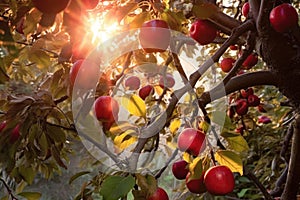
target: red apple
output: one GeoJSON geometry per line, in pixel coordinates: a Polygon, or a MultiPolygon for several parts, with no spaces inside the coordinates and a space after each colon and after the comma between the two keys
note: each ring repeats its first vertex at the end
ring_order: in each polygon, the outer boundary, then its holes
{"type": "Polygon", "coordinates": [[[190,173],[187,174],[186,179],[186,185],[189,191],[193,193],[200,194],[204,193],[205,191],[206,193],[206,188],[204,182],[204,176],[205,172],[203,172],[200,178],[190,178],[190,173]]]}
{"type": "Polygon", "coordinates": [[[242,12],[243,16],[248,17],[249,9],[250,11],[250,6],[249,2],[247,2],[243,5],[242,10],[242,12]]]}
{"type": "Polygon", "coordinates": [[[159,81],[159,85],[162,89],[163,88],[166,86],[168,88],[172,88],[175,84],[175,80],[171,74],[166,74],[166,76],[161,76],[159,81]]]}
{"type": "Polygon", "coordinates": [[[204,150],[206,146],[205,139],[206,136],[202,131],[191,128],[187,128],[183,130],[178,137],[178,142],[177,140],[179,150],[184,152],[185,151],[193,155],[193,156],[197,156],[204,150]]]}
{"type": "Polygon", "coordinates": [[[136,76],[131,76],[126,79],[124,84],[126,88],[128,88],[130,90],[137,90],[140,86],[140,79],[136,76]]]}
{"type": "Polygon", "coordinates": [[[229,49],[230,47],[230,50],[238,50],[238,46],[234,45],[230,45],[229,49]]]}
{"type": "Polygon", "coordinates": [[[236,103],[235,110],[237,114],[241,116],[247,114],[248,110],[248,104],[246,100],[244,99],[240,99],[236,101],[236,103]]]}
{"type": "Polygon", "coordinates": [[[20,124],[16,125],[14,129],[12,131],[10,137],[10,141],[11,143],[15,143],[20,137],[20,124]]]}
{"type": "Polygon", "coordinates": [[[152,194],[146,199],[149,200],[169,200],[168,194],[167,194],[165,190],[159,187],[158,187],[154,194],[152,194]]]}
{"type": "Polygon", "coordinates": [[[223,72],[229,72],[232,68],[236,60],[232,58],[225,58],[221,61],[220,66],[223,72]]]}
{"type": "Polygon", "coordinates": [[[234,188],[235,184],[235,182],[233,174],[230,169],[226,166],[221,165],[219,166],[214,166],[207,170],[204,176],[204,183],[206,188],[208,192],[214,195],[225,195],[232,192],[234,188]]]}
{"type": "Polygon", "coordinates": [[[166,21],[158,19],[154,19],[154,20],[147,21],[142,24],[139,35],[139,40],[142,47],[146,53],[163,52],[167,49],[170,43],[171,33],[168,25],[166,21]]]}
{"type": "Polygon", "coordinates": [[[241,92],[241,96],[244,98],[249,98],[247,97],[254,94],[254,92],[252,88],[246,88],[248,89],[243,89],[239,92],[241,92]]]}
{"type": "Polygon", "coordinates": [[[153,86],[149,85],[147,85],[145,86],[141,88],[140,88],[139,92],[139,96],[144,100],[151,94],[152,94],[154,90],[153,86]]]}
{"type": "Polygon", "coordinates": [[[294,27],[296,27],[298,24],[298,14],[295,8],[291,5],[287,3],[284,3],[272,9],[271,13],[270,11],[269,19],[272,26],[274,30],[280,33],[282,33],[286,32],[294,27]]]}
{"type": "Polygon", "coordinates": [[[244,130],[244,128],[245,127],[241,126],[237,128],[236,127],[235,132],[238,133],[242,134],[244,130]]]}
{"type": "Polygon", "coordinates": [[[264,107],[265,105],[261,103],[259,103],[261,104],[257,106],[258,111],[264,113],[268,112],[267,111],[264,107]]]}
{"type": "Polygon", "coordinates": [[[90,89],[95,88],[100,75],[99,67],[93,62],[89,60],[85,59],[86,60],[79,60],[74,63],[71,68],[69,74],[71,85],[72,87],[75,86],[75,82],[78,89],[90,89]]]}
{"type": "Polygon", "coordinates": [[[202,45],[205,45],[211,43],[216,38],[217,34],[217,30],[212,24],[212,23],[206,20],[197,19],[191,26],[190,31],[190,36],[202,45]]]}
{"type": "Polygon", "coordinates": [[[6,121],[2,121],[0,124],[0,132],[2,132],[7,125],[7,122],[6,121]]]}
{"type": "Polygon", "coordinates": [[[271,123],[271,119],[269,117],[265,116],[259,116],[258,119],[258,123],[261,123],[266,124],[271,123]]]}
{"type": "Polygon", "coordinates": [[[109,96],[99,96],[94,103],[94,109],[96,116],[99,121],[106,122],[114,122],[117,118],[119,111],[119,105],[118,103],[113,97],[109,96]]]}
{"type": "Polygon", "coordinates": [[[181,161],[174,162],[172,166],[172,172],[175,178],[177,178],[177,179],[181,180],[185,179],[188,173],[189,173],[188,164],[185,160],[179,160],[181,161]]]}
{"type": "Polygon", "coordinates": [[[71,0],[32,0],[33,5],[40,11],[43,13],[54,14],[58,13],[64,10],[68,5],[70,1],[71,0]]]}
{"type": "Polygon", "coordinates": [[[251,107],[259,106],[260,102],[260,98],[256,95],[252,94],[254,95],[249,95],[248,98],[248,106],[253,106],[251,107]]]}
{"type": "Polygon", "coordinates": [[[258,58],[257,54],[253,53],[251,54],[246,58],[242,64],[243,68],[248,70],[249,69],[250,69],[257,64],[258,60],[258,58]]]}

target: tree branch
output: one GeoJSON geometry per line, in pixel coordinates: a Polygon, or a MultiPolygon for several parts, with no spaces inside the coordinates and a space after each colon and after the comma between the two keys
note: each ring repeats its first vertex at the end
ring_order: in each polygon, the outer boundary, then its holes
{"type": "Polygon", "coordinates": [[[300,117],[299,112],[295,119],[294,130],[292,145],[291,154],[289,165],[287,181],[282,195],[281,198],[283,200],[296,200],[297,198],[297,193],[299,188],[300,178],[300,127],[300,117]]]}
{"type": "Polygon", "coordinates": [[[3,184],[7,191],[9,196],[12,198],[10,199],[17,200],[18,200],[14,195],[12,190],[11,189],[5,181],[4,179],[0,178],[0,180],[3,184]]]}

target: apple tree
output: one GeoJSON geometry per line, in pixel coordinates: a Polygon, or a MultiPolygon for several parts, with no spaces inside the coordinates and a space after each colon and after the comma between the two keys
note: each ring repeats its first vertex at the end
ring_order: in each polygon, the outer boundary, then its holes
{"type": "MultiPolygon", "coordinates": [[[[71,154],[76,155],[83,161],[92,165],[97,172],[81,186],[73,199],[103,199],[107,200],[130,199],[142,200],[195,199],[275,199],[291,200],[297,199],[300,180],[300,51],[299,2],[283,0],[251,0],[247,1],[205,0],[131,0],[122,1],[96,0],[0,0],[0,150],[1,182],[6,193],[3,199],[43,199],[43,192],[29,192],[23,189],[33,184],[37,178],[50,179],[69,167],[71,154]],[[89,154],[89,159],[76,154],[76,145],[80,141],[89,154]]],[[[70,184],[90,172],[83,169],[70,178],[70,184]]]]}

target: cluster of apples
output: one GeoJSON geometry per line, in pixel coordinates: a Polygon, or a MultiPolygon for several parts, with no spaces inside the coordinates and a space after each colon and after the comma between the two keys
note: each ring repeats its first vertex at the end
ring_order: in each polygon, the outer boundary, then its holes
{"type": "MultiPolygon", "coordinates": [[[[277,6],[272,9],[269,15],[269,20],[272,27],[276,32],[281,33],[285,33],[291,30],[297,26],[298,24],[298,14],[296,10],[292,5],[287,3],[284,3],[277,6]]],[[[243,5],[242,10],[242,14],[247,18],[250,10],[250,6],[249,2],[247,2],[243,5]]]]}
{"type": "MultiPolygon", "coordinates": [[[[9,141],[11,144],[15,143],[20,137],[20,124],[17,124],[10,132],[9,141]]],[[[0,134],[7,126],[7,121],[2,121],[0,124],[0,134]]]]}
{"type": "MultiPolygon", "coordinates": [[[[195,172],[190,172],[189,167],[189,163],[184,160],[180,160],[173,163],[172,168],[172,172],[175,178],[179,180],[185,180],[186,186],[190,192],[194,193],[199,194],[203,193],[207,191],[214,195],[224,195],[229,193],[233,191],[235,183],[233,174],[230,169],[226,166],[220,165],[211,167],[207,171],[203,171],[202,174],[195,172]]],[[[178,149],[183,152],[186,152],[195,157],[202,153],[206,147],[206,136],[203,131],[191,128],[186,128],[179,134],[177,143],[178,145],[178,149]]]]}

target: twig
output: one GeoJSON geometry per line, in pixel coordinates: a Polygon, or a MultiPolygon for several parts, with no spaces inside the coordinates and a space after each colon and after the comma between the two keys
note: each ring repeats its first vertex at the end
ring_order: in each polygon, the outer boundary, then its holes
{"type": "Polygon", "coordinates": [[[10,197],[14,200],[18,200],[19,199],[15,197],[12,190],[11,189],[5,181],[4,179],[0,178],[1,183],[2,182],[6,189],[10,197]]]}
{"type": "Polygon", "coordinates": [[[176,156],[178,153],[178,148],[176,148],[176,149],[173,153],[172,155],[166,163],[164,167],[162,168],[156,173],[155,178],[158,179],[167,168],[172,161],[176,156]]]}

